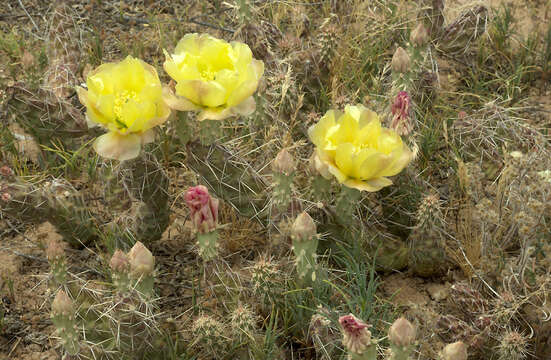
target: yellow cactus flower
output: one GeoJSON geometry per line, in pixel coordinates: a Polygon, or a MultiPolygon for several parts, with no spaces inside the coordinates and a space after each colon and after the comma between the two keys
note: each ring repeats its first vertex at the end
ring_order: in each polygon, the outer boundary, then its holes
{"type": "Polygon", "coordinates": [[[100,125],[107,129],[108,133],[102,135],[96,139],[93,146],[97,153],[106,158],[121,160],[128,160],[138,156],[142,145],[153,141],[155,136],[152,128],[165,122],[170,114],[170,109],[164,101],[162,95],[162,88],[159,78],[155,69],[141,60],[129,56],[120,62],[102,64],[88,75],[86,80],[87,90],[81,87],[77,89],[78,95],[81,103],[87,107],[86,117],[89,127],[100,125]]]}
{"type": "Polygon", "coordinates": [[[413,159],[413,154],[396,132],[391,129],[383,128],[376,113],[360,105],[356,106],[347,105],[344,113],[334,110],[330,110],[321,118],[319,122],[309,128],[308,133],[310,139],[316,147],[314,163],[319,172],[325,177],[332,175],[341,183],[348,187],[366,191],[374,192],[393,183],[386,177],[398,174],[413,159]]]}
{"type": "Polygon", "coordinates": [[[163,68],[176,83],[174,91],[168,88],[164,88],[165,100],[172,109],[183,111],[195,110],[199,111],[198,120],[220,120],[235,115],[249,115],[255,110],[255,102],[252,96],[256,90],[264,71],[264,65],[262,61],[253,59],[251,50],[246,44],[234,41],[230,43],[213,37],[207,34],[198,34],[194,33],[185,35],[178,43],[175,49],[175,53],[171,55],[165,51],[166,60],[163,68]]]}

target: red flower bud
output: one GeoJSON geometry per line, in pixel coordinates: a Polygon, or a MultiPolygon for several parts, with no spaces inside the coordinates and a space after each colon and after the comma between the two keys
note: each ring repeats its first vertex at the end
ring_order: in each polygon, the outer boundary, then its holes
{"type": "Polygon", "coordinates": [[[349,352],[360,354],[362,354],[371,342],[371,333],[367,328],[370,326],[351,314],[345,316],[341,316],[339,319],[343,334],[343,344],[349,352]]]}
{"type": "Polygon", "coordinates": [[[210,196],[206,187],[201,185],[196,186],[188,189],[184,197],[187,205],[190,209],[192,222],[196,231],[200,233],[207,233],[216,230],[218,222],[218,214],[219,200],[210,196]]]}

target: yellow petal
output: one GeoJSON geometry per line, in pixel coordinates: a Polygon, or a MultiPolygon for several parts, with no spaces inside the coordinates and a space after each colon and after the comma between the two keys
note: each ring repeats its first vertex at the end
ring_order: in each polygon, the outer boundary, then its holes
{"type": "Polygon", "coordinates": [[[222,105],[225,103],[226,91],[221,85],[214,81],[188,80],[184,80],[177,83],[176,88],[176,94],[188,99],[195,104],[207,107],[217,107],[222,105]]]}
{"type": "Polygon", "coordinates": [[[404,144],[403,148],[397,149],[391,154],[394,160],[387,168],[383,169],[380,173],[381,176],[393,176],[397,174],[403,170],[409,163],[412,160],[413,156],[412,152],[404,144]]]}
{"type": "Polygon", "coordinates": [[[374,150],[362,163],[359,170],[359,179],[366,180],[376,178],[382,176],[381,172],[390,165],[393,160],[390,156],[384,154],[374,150]]]}
{"type": "Polygon", "coordinates": [[[388,129],[383,129],[380,135],[377,140],[378,142],[376,148],[380,151],[386,154],[389,154],[395,150],[401,148],[403,145],[402,141],[400,137],[397,133],[392,130],[388,129]]]}
{"type": "Polygon", "coordinates": [[[90,105],[88,103],[88,94],[87,90],[80,86],[76,88],[76,90],[79,100],[80,101],[82,105],[86,106],[90,105]]]}
{"type": "Polygon", "coordinates": [[[99,124],[99,123],[92,120],[87,112],[85,116],[86,124],[87,124],[87,128],[90,129],[98,126],[99,124]]]}
{"type": "Polygon", "coordinates": [[[248,66],[252,62],[259,61],[253,59],[251,50],[247,44],[235,41],[230,43],[232,47],[235,60],[235,65],[236,69],[240,74],[246,71],[248,66]]]}
{"type": "Polygon", "coordinates": [[[256,90],[258,86],[260,78],[262,77],[264,70],[264,62],[257,60],[253,60],[251,64],[247,67],[245,80],[229,95],[227,102],[228,106],[234,106],[240,103],[252,95],[256,90]]]}
{"type": "Polygon", "coordinates": [[[157,102],[162,95],[162,88],[160,84],[152,83],[148,83],[148,84],[144,86],[140,92],[141,93],[138,93],[135,100],[141,103],[144,102],[149,102],[153,103],[157,102]]]}
{"type": "Polygon", "coordinates": [[[345,112],[338,120],[340,126],[339,128],[332,137],[335,144],[350,143],[354,143],[356,138],[358,134],[359,127],[358,120],[353,117],[351,113],[345,112]]]}
{"type": "Polygon", "coordinates": [[[359,124],[361,128],[362,128],[367,125],[374,121],[378,122],[380,126],[380,121],[378,115],[373,111],[366,108],[363,108],[360,115],[359,120],[359,124]]]}
{"type": "Polygon", "coordinates": [[[97,95],[101,95],[113,93],[114,89],[114,83],[111,75],[113,70],[117,65],[114,63],[107,63],[101,65],[90,73],[87,78],[87,86],[89,91],[97,95]]]}
{"type": "Polygon", "coordinates": [[[197,105],[196,105],[187,99],[176,95],[174,93],[169,87],[163,87],[162,92],[163,99],[166,104],[172,109],[180,111],[185,111],[198,110],[201,108],[197,105]]]}
{"type": "Polygon", "coordinates": [[[351,172],[350,177],[357,179],[365,179],[369,177],[365,175],[365,164],[366,160],[370,160],[378,155],[378,153],[376,150],[367,148],[369,149],[363,149],[356,153],[353,158],[353,167],[351,172]]]}
{"type": "Polygon", "coordinates": [[[325,178],[325,179],[329,179],[331,178],[331,174],[329,171],[328,166],[326,162],[322,161],[316,151],[316,152],[313,159],[315,168],[321,176],[325,178]]]}
{"type": "Polygon", "coordinates": [[[110,121],[104,117],[99,113],[95,107],[91,106],[87,108],[87,110],[86,114],[89,121],[93,123],[106,126],[105,125],[109,124],[110,121]]]}
{"type": "Polygon", "coordinates": [[[335,163],[341,172],[349,177],[353,174],[354,166],[355,148],[353,144],[349,143],[342,143],[344,144],[339,144],[336,150],[335,163]]]}
{"type": "Polygon", "coordinates": [[[244,116],[248,116],[252,114],[255,110],[256,106],[255,98],[252,96],[249,97],[237,105],[232,108],[234,113],[238,115],[244,116]]]}
{"type": "Polygon", "coordinates": [[[105,158],[114,159],[122,161],[132,159],[138,156],[140,152],[142,140],[140,135],[135,134],[121,135],[115,132],[109,132],[103,135],[102,135],[95,140],[93,146],[96,152],[101,156],[105,158]]]}
{"type": "Polygon", "coordinates": [[[338,168],[333,164],[331,163],[324,163],[328,166],[327,167],[328,172],[332,174],[336,178],[339,183],[343,183],[348,179],[349,179],[347,175],[345,174],[338,168]]]}
{"type": "MultiPolygon", "coordinates": [[[[233,93],[234,89],[239,86],[239,74],[235,71],[227,69],[223,69],[217,73],[215,77],[215,81],[221,85],[226,90],[227,94],[233,93]]],[[[235,105],[227,103],[228,106],[235,105]]]]}
{"type": "Polygon", "coordinates": [[[143,64],[141,60],[135,59],[129,56],[120,63],[113,75],[117,82],[115,86],[115,90],[124,90],[138,92],[144,87],[146,78],[143,64]]]}
{"type": "Polygon", "coordinates": [[[136,109],[138,112],[138,114],[134,120],[134,122],[128,125],[128,132],[141,132],[151,128],[151,122],[155,121],[157,114],[157,104],[150,102],[134,102],[136,105],[136,109]]]}
{"type": "Polygon", "coordinates": [[[373,117],[372,115],[365,111],[366,116],[361,118],[361,122],[363,122],[363,127],[362,125],[357,136],[357,143],[372,148],[377,148],[378,143],[378,139],[381,134],[382,129],[381,124],[377,116],[373,117]]]}
{"type": "Polygon", "coordinates": [[[199,65],[199,69],[204,64],[215,73],[223,69],[229,69],[234,70],[234,65],[232,57],[232,48],[230,44],[220,39],[211,38],[200,44],[200,56],[202,61],[199,65]]]}
{"type": "Polygon", "coordinates": [[[345,109],[344,113],[349,115],[356,120],[357,123],[359,123],[360,118],[363,111],[367,109],[362,105],[347,105],[346,104],[345,109]]]}
{"type": "Polygon", "coordinates": [[[200,35],[196,33],[191,33],[185,35],[178,43],[175,49],[175,54],[179,54],[187,52],[195,55],[199,55],[199,49],[200,49],[198,41],[200,35]]]}
{"type": "Polygon", "coordinates": [[[308,135],[313,144],[318,147],[325,148],[328,141],[325,134],[328,134],[330,128],[334,128],[336,125],[336,111],[330,109],[319,121],[319,122],[311,126],[308,130],[308,135]]]}
{"type": "Polygon", "coordinates": [[[209,120],[222,120],[232,116],[249,116],[254,112],[256,105],[254,98],[252,96],[247,99],[241,103],[234,107],[218,108],[211,109],[207,108],[200,112],[197,118],[198,121],[209,120]]]}
{"type": "Polygon", "coordinates": [[[350,179],[346,180],[343,184],[348,187],[356,189],[362,191],[374,192],[378,191],[384,187],[392,185],[392,181],[388,179],[384,178],[378,178],[365,181],[359,181],[354,179],[350,179]]]}

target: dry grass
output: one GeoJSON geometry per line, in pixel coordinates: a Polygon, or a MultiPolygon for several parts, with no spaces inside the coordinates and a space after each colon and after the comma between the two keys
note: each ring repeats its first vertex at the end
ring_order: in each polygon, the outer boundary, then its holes
{"type": "Polygon", "coordinates": [[[551,31],[537,21],[549,20],[550,5],[531,1],[535,32],[525,33],[518,14],[501,7],[455,1],[382,1],[181,1],[164,4],[145,1],[42,2],[29,0],[0,4],[0,115],[4,122],[0,132],[0,165],[12,169],[14,174],[0,173],[0,259],[8,259],[0,281],[0,358],[59,358],[62,350],[49,325],[49,303],[56,290],[49,276],[41,238],[31,230],[48,219],[74,248],[66,250],[70,284],[67,290],[77,302],[83,358],[216,359],[345,359],[337,318],[350,312],[370,323],[382,353],[389,345],[384,336],[393,319],[404,314],[418,326],[421,344],[415,350],[415,359],[436,359],[442,344],[461,340],[469,345],[470,358],[494,360],[549,359],[550,353],[551,178],[550,109],[541,99],[549,95],[548,79],[551,67],[551,31]],[[123,165],[99,158],[89,144],[101,132],[87,127],[74,87],[84,82],[87,73],[101,63],[121,59],[130,54],[156,66],[163,83],[170,80],[162,70],[163,49],[172,50],[179,39],[188,32],[206,32],[226,40],[244,41],[265,64],[265,73],[255,97],[258,106],[251,117],[234,118],[208,129],[194,121],[194,115],[173,115],[142,159],[123,165]],[[341,193],[341,186],[318,177],[311,163],[312,147],[306,132],[329,109],[360,103],[376,111],[389,127],[394,96],[404,88],[412,95],[411,133],[403,138],[417,153],[416,159],[383,190],[355,197],[341,193]],[[119,296],[111,284],[108,260],[115,248],[127,248],[140,239],[156,256],[156,299],[135,303],[119,296]],[[205,184],[223,203],[220,209],[220,258],[204,266],[198,254],[182,192],[195,184],[205,184]],[[289,226],[301,211],[307,211],[318,223],[320,280],[314,287],[296,280],[289,226]],[[412,61],[413,70],[404,79],[392,72],[391,59],[398,45],[412,51],[408,36],[419,22],[432,30],[427,48],[412,61]],[[274,206],[274,176],[271,165],[277,153],[285,147],[297,162],[287,209],[274,206]],[[120,342],[121,320],[142,324],[143,351],[138,356],[120,342]],[[412,284],[408,294],[387,294],[397,280],[412,284]],[[125,317],[115,312],[121,303],[129,307],[125,317]],[[65,185],[52,189],[44,184],[47,179],[65,185]],[[431,213],[424,208],[430,199],[435,207],[431,213]],[[90,324],[94,316],[102,319],[95,328],[90,324]]]}

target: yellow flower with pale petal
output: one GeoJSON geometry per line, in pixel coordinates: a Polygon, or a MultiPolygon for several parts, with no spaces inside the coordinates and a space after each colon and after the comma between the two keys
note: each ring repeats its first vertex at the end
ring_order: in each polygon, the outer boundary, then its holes
{"type": "Polygon", "coordinates": [[[341,183],[348,187],[366,191],[374,192],[393,183],[386,177],[398,174],[413,159],[413,154],[394,130],[382,127],[379,118],[376,113],[360,105],[356,106],[347,105],[344,113],[334,110],[330,110],[321,118],[319,122],[309,128],[308,133],[310,139],[316,147],[314,163],[319,172],[325,177],[332,175],[341,183]]]}
{"type": "Polygon", "coordinates": [[[171,108],[182,111],[194,110],[199,111],[198,120],[220,120],[235,115],[250,115],[255,110],[255,103],[253,95],[257,88],[264,71],[264,65],[262,61],[253,59],[251,50],[246,44],[234,41],[230,43],[213,37],[207,34],[198,34],[194,33],[185,35],[178,43],[173,54],[169,54],[165,51],[166,60],[163,68],[176,83],[174,91],[165,87],[165,99],[171,108]]]}
{"type": "Polygon", "coordinates": [[[106,158],[121,160],[128,160],[138,156],[142,145],[153,141],[155,136],[152,128],[165,122],[170,114],[170,109],[163,100],[161,83],[155,69],[141,60],[129,56],[120,62],[102,64],[88,75],[86,80],[87,90],[81,87],[77,89],[78,95],[81,103],[87,107],[86,117],[89,127],[100,125],[109,131],[96,139],[93,146],[98,154],[106,158]]]}

